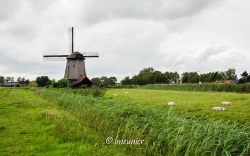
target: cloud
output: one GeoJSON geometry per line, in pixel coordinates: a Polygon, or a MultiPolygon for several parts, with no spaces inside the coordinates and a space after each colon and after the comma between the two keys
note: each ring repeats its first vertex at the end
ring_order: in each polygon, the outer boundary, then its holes
{"type": "Polygon", "coordinates": [[[228,49],[225,47],[209,47],[205,49],[204,52],[200,53],[202,54],[195,59],[199,60],[201,62],[206,61],[212,57],[216,57],[223,52],[224,52],[228,49]]]}
{"type": "MultiPolygon", "coordinates": [[[[112,73],[127,73],[132,71],[136,72],[145,66],[153,66],[160,62],[161,56],[158,49],[162,41],[165,37],[160,34],[165,33],[166,29],[163,25],[159,25],[152,22],[147,21],[125,20],[115,20],[113,21],[109,21],[101,25],[97,25],[89,30],[87,30],[79,36],[91,36],[90,38],[82,39],[77,45],[86,45],[85,48],[88,47],[89,50],[94,49],[100,53],[100,58],[90,60],[92,64],[88,64],[89,70],[94,70],[94,73],[99,73],[105,75],[112,73]],[[108,31],[95,31],[97,30],[101,30],[112,27],[114,24],[116,27],[108,31]],[[98,64],[103,64],[97,68],[98,64]],[[154,61],[158,59],[158,62],[154,61]]],[[[78,46],[78,49],[82,49],[83,47],[78,46]]]]}
{"type": "Polygon", "coordinates": [[[15,10],[16,12],[19,8],[20,2],[19,0],[10,0],[12,1],[6,0],[0,0],[0,23],[11,17],[14,13],[15,15],[15,10]]]}
{"type": "Polygon", "coordinates": [[[104,20],[107,20],[123,18],[141,19],[160,20],[173,20],[186,17],[192,17],[216,2],[215,0],[185,0],[181,1],[171,0],[165,1],[167,0],[129,0],[125,1],[113,0],[104,0],[100,1],[96,0],[89,1],[85,1],[83,4],[83,8],[81,13],[86,23],[94,24],[104,20]]]}
{"type": "Polygon", "coordinates": [[[250,70],[245,68],[250,66],[249,60],[250,58],[245,52],[236,52],[229,48],[223,46],[221,47],[208,47],[203,50],[198,56],[191,54],[193,53],[187,52],[179,53],[180,55],[171,58],[176,60],[172,62],[173,63],[168,65],[168,69],[172,70],[176,70],[180,72],[198,72],[200,73],[218,71],[225,71],[230,68],[235,68],[237,72],[238,75],[242,73],[245,70],[250,70]]]}
{"type": "Polygon", "coordinates": [[[65,61],[61,62],[42,62],[42,54],[69,54],[68,26],[75,26],[75,49],[79,51],[96,51],[100,53],[100,58],[86,59],[86,63],[87,73],[90,78],[103,75],[112,76],[116,76],[120,79],[127,75],[131,76],[139,72],[142,68],[151,66],[158,70],[164,71],[168,70],[181,72],[188,71],[197,71],[204,72],[220,70],[224,70],[235,67],[237,71],[250,70],[249,57],[249,53],[250,45],[248,44],[250,31],[249,30],[250,23],[248,19],[250,4],[245,2],[239,3],[232,0],[227,1],[203,0],[185,0],[181,1],[171,0],[129,0],[125,1],[115,0],[104,0],[100,1],[94,0],[75,0],[71,1],[65,0],[57,0],[53,1],[47,0],[18,0],[12,1],[0,0],[0,75],[5,75],[28,76],[34,80],[36,76],[47,75],[58,79],[63,77],[65,68],[65,61]]]}

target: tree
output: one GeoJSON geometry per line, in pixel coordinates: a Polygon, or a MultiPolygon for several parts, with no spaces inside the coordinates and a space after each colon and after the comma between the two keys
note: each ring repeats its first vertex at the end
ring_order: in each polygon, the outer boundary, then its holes
{"type": "Polygon", "coordinates": [[[29,80],[24,78],[23,76],[23,78],[19,77],[18,76],[17,82],[18,82],[22,85],[28,85],[30,81],[29,80]]]}
{"type": "Polygon", "coordinates": [[[59,84],[59,88],[65,88],[69,86],[69,80],[65,78],[62,78],[64,79],[60,79],[58,82],[59,84]]]}
{"type": "Polygon", "coordinates": [[[3,76],[0,76],[0,83],[4,83],[5,79],[3,76]]]}
{"type": "Polygon", "coordinates": [[[138,75],[135,75],[131,78],[132,84],[137,85],[143,85],[144,84],[141,79],[140,79],[138,75]]]}
{"type": "Polygon", "coordinates": [[[180,76],[178,72],[170,72],[169,75],[169,82],[172,83],[179,83],[180,79],[180,76]]]}
{"type": "Polygon", "coordinates": [[[53,87],[56,88],[67,88],[69,85],[69,80],[65,78],[58,80],[58,82],[55,82],[55,80],[52,84],[53,87]]]}
{"type": "Polygon", "coordinates": [[[100,87],[105,87],[109,85],[115,85],[117,82],[117,78],[115,77],[109,77],[109,78],[105,76],[103,76],[99,78],[98,77],[91,79],[92,83],[95,85],[102,86],[100,87]]]}
{"type": "Polygon", "coordinates": [[[229,68],[225,73],[227,80],[237,80],[236,70],[235,69],[231,69],[229,68]]]}
{"type": "Polygon", "coordinates": [[[51,80],[47,77],[49,76],[40,76],[42,77],[37,77],[36,79],[36,83],[37,83],[39,87],[44,87],[51,84],[51,80]]]}
{"type": "Polygon", "coordinates": [[[158,76],[156,75],[159,75],[158,70],[155,74],[154,71],[155,70],[151,67],[147,68],[145,68],[139,72],[139,74],[132,77],[132,80],[133,84],[142,85],[155,83],[156,79],[154,78],[158,76]]]}
{"type": "Polygon", "coordinates": [[[101,78],[95,77],[97,78],[92,78],[91,81],[93,84],[99,86],[101,82],[100,79],[101,78]]]}
{"type": "Polygon", "coordinates": [[[148,81],[145,79],[147,78],[146,74],[139,74],[134,76],[133,75],[132,80],[133,84],[138,85],[143,85],[147,84],[148,81]]]}
{"type": "Polygon", "coordinates": [[[250,74],[248,74],[247,79],[246,83],[247,82],[250,82],[250,74]]]}
{"type": "Polygon", "coordinates": [[[108,85],[116,85],[117,81],[117,78],[115,77],[110,77],[109,80],[110,84],[108,85]]]}
{"type": "Polygon", "coordinates": [[[200,78],[198,73],[196,72],[186,72],[182,74],[182,83],[198,83],[199,82],[199,78],[200,78]]]}
{"type": "Polygon", "coordinates": [[[161,71],[157,71],[153,69],[155,68],[149,67],[141,70],[138,75],[135,75],[130,79],[128,76],[124,78],[121,82],[122,84],[126,84],[126,85],[130,84],[141,85],[151,84],[168,83],[179,83],[180,79],[180,74],[179,76],[178,72],[168,72],[162,73],[161,71]]]}
{"type": "Polygon", "coordinates": [[[250,82],[250,75],[246,72],[248,71],[244,71],[241,75],[241,78],[239,79],[239,83],[243,83],[250,82]]]}
{"type": "Polygon", "coordinates": [[[214,82],[218,80],[221,80],[221,77],[219,72],[218,71],[216,72],[211,72],[211,82],[214,82]]]}
{"type": "Polygon", "coordinates": [[[121,79],[121,84],[124,85],[132,85],[133,84],[132,79],[129,78],[129,76],[126,76],[122,81],[121,79]]]}
{"type": "Polygon", "coordinates": [[[211,81],[209,73],[204,73],[206,74],[200,74],[200,81],[203,83],[210,82],[211,81]]]}
{"type": "Polygon", "coordinates": [[[51,81],[51,84],[55,83],[57,81],[53,78],[51,81]]]}
{"type": "Polygon", "coordinates": [[[208,73],[200,74],[200,81],[204,83],[211,82],[213,82],[217,80],[218,78],[219,80],[218,76],[218,72],[210,72],[208,73]]]}
{"type": "Polygon", "coordinates": [[[154,70],[154,68],[152,67],[147,67],[149,68],[145,68],[140,71],[140,73],[146,72],[145,73],[153,72],[154,70]]]}
{"type": "Polygon", "coordinates": [[[117,80],[115,77],[111,77],[109,78],[105,76],[102,76],[100,79],[100,86],[105,87],[109,85],[115,85],[117,80]]]}
{"type": "Polygon", "coordinates": [[[149,78],[148,76],[148,80],[147,84],[151,84],[164,83],[165,82],[165,78],[164,74],[159,71],[153,71],[152,73],[151,71],[149,75],[148,73],[149,78]]]}
{"type": "Polygon", "coordinates": [[[109,81],[108,77],[104,76],[103,75],[100,79],[101,83],[100,84],[101,87],[105,87],[109,85],[109,81]]]}
{"type": "Polygon", "coordinates": [[[14,82],[14,77],[6,77],[5,81],[8,82],[14,82]]]}

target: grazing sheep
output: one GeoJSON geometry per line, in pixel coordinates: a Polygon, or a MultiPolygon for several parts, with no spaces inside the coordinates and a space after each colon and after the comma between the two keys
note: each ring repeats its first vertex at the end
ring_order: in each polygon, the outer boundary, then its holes
{"type": "Polygon", "coordinates": [[[232,102],[227,102],[225,101],[220,104],[224,105],[232,105],[232,102]]]}
{"type": "Polygon", "coordinates": [[[112,95],[117,96],[119,94],[114,94],[112,95]]]}
{"type": "Polygon", "coordinates": [[[126,94],[128,94],[128,92],[123,92],[126,94]]]}
{"type": "Polygon", "coordinates": [[[174,102],[168,102],[168,105],[171,106],[175,106],[177,104],[174,102]]]}
{"type": "Polygon", "coordinates": [[[225,108],[221,107],[213,107],[212,110],[215,111],[225,111],[225,108]]]}

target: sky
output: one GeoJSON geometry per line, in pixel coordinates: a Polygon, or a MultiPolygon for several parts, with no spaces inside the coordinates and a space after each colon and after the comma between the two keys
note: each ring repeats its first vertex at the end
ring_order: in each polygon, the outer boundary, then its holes
{"type": "Polygon", "coordinates": [[[183,0],[181,1],[171,0],[71,0],[0,0],[0,75],[18,77],[23,77],[33,80],[39,76],[46,75],[52,78],[58,79],[63,78],[66,64],[66,61],[44,61],[42,57],[45,54],[70,54],[70,42],[69,27],[75,26],[75,50],[82,52],[99,52],[99,58],[86,58],[86,71],[89,78],[104,76],[115,76],[120,80],[126,76],[132,76],[138,73],[142,69],[148,67],[152,67],[156,70],[164,71],[193,72],[202,73],[216,71],[225,71],[230,68],[235,68],[239,76],[245,70],[250,71],[250,1],[248,0],[183,0]]]}

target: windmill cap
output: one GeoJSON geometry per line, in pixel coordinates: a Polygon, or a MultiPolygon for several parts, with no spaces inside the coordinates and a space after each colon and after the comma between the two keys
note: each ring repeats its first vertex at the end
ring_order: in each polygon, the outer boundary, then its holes
{"type": "Polygon", "coordinates": [[[84,59],[84,57],[82,53],[78,52],[74,52],[68,56],[67,59],[84,59]]]}

